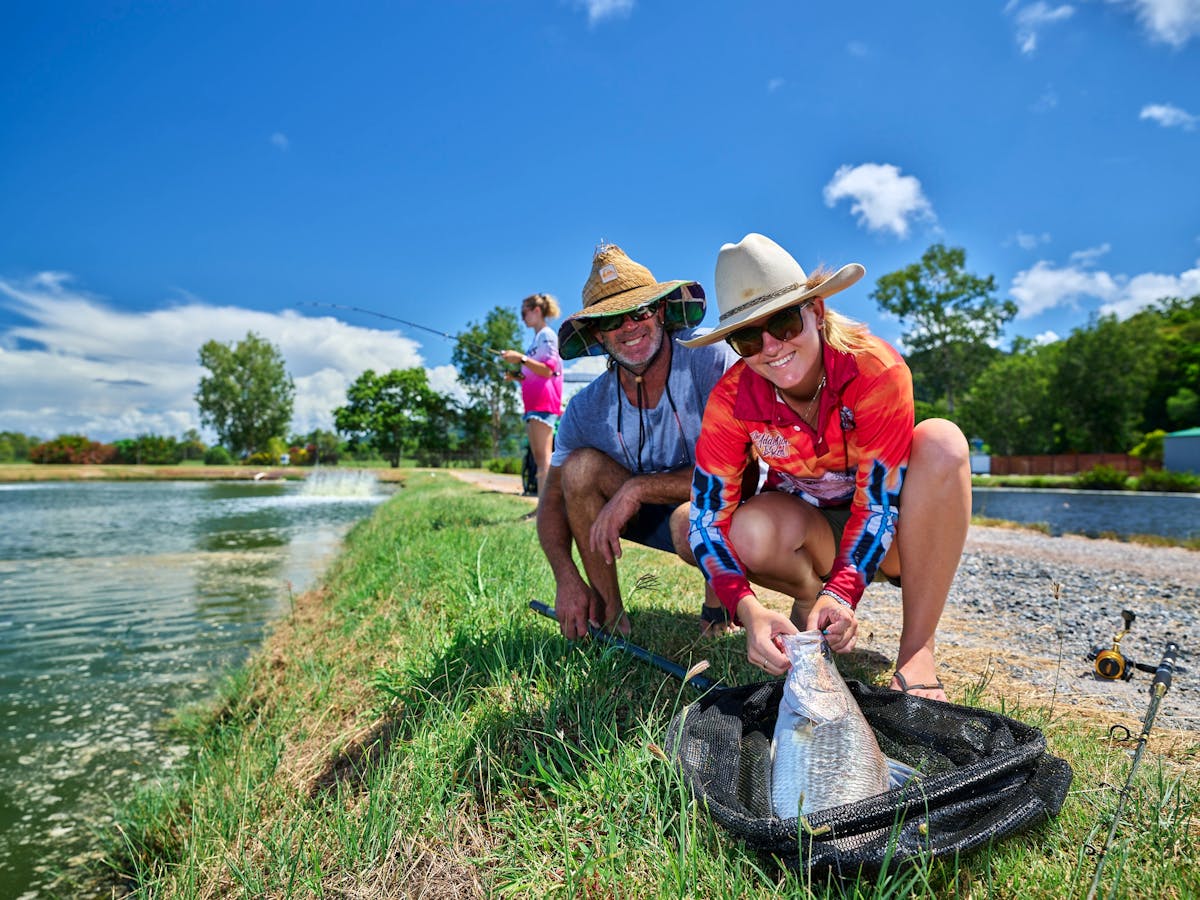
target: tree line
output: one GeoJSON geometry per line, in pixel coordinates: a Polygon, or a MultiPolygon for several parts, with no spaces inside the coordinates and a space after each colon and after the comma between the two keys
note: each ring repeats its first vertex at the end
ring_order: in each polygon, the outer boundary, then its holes
{"type": "Polygon", "coordinates": [[[871,298],[901,321],[906,357],[913,372],[918,419],[934,416],[949,417],[993,454],[1006,455],[1130,452],[1145,444],[1147,437],[1200,424],[1200,294],[1187,299],[1166,297],[1121,321],[1114,315],[1094,315],[1064,339],[1042,344],[1018,337],[1007,352],[996,347],[1002,326],[1017,314],[1013,301],[997,299],[993,277],[981,278],[965,271],[965,250],[935,245],[928,249],[919,262],[881,278],[871,298]]]}
{"type": "MultiPolygon", "coordinates": [[[[998,297],[994,278],[967,271],[965,249],[934,244],[915,263],[879,278],[870,299],[900,322],[904,352],[913,374],[918,420],[938,415],[953,420],[984,449],[999,455],[1128,452],[1161,443],[1161,433],[1200,424],[1200,296],[1162,299],[1122,321],[1114,315],[1095,315],[1064,339],[1044,344],[1017,337],[1008,351],[998,349],[1003,328],[1018,313],[1014,301],[998,297]]],[[[498,306],[456,335],[452,357],[466,400],[433,390],[423,367],[362,372],[349,387],[345,403],[331,411],[337,433],[319,430],[285,439],[292,417],[295,387],[279,349],[253,331],[236,343],[207,342],[199,349],[199,362],[205,370],[194,396],[202,422],[218,435],[219,445],[206,447],[194,429],[175,439],[150,434],[102,445],[81,435],[63,435],[45,442],[14,432],[0,432],[0,461],[173,463],[200,458],[210,464],[243,460],[253,464],[277,464],[286,452],[293,464],[335,463],[340,457],[385,460],[395,467],[406,457],[427,465],[519,455],[522,431],[516,386],[504,378],[506,367],[492,351],[520,346],[520,327],[514,311],[498,306]]]]}

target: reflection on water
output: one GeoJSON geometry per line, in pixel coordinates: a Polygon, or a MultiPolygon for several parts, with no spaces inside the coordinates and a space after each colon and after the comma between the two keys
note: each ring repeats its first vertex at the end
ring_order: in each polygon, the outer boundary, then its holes
{"type": "Polygon", "coordinates": [[[1096,536],[1106,533],[1127,537],[1134,535],[1158,535],[1181,539],[1200,537],[1200,495],[1139,492],[1117,492],[1003,488],[974,488],[973,493],[973,515],[1027,524],[1047,524],[1052,534],[1072,533],[1096,536]]]}
{"type": "Polygon", "coordinates": [[[202,483],[51,483],[0,489],[0,897],[43,896],[55,870],[90,848],[89,828],[102,824],[112,801],[128,794],[132,785],[170,765],[183,749],[165,745],[157,725],[172,709],[208,696],[221,672],[240,662],[261,638],[264,625],[279,614],[289,589],[302,590],[313,582],[351,523],[367,514],[382,495],[352,493],[307,495],[302,484],[278,482],[202,483]]]}

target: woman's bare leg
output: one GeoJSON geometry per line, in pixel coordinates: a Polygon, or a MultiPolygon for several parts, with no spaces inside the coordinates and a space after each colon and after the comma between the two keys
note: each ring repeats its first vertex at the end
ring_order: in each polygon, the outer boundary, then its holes
{"type": "Polygon", "coordinates": [[[551,426],[537,419],[530,419],[527,423],[527,434],[535,464],[539,499],[543,493],[546,475],[548,471],[552,454],[554,430],[551,426]]]}
{"type": "MultiPolygon", "coordinates": [[[[930,419],[916,425],[910,459],[901,494],[896,540],[880,568],[894,577],[901,568],[903,620],[896,669],[909,685],[938,683],[935,659],[935,634],[965,543],[971,512],[971,485],[968,443],[957,426],[948,420],[930,419]]],[[[945,700],[945,691],[938,688],[911,690],[916,695],[945,700]]],[[[891,687],[901,689],[900,680],[893,678],[891,687]]]]}

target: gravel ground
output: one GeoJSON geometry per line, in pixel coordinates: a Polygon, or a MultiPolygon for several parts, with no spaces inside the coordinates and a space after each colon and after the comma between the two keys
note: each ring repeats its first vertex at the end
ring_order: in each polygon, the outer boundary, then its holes
{"type": "MultiPolygon", "coordinates": [[[[1110,648],[1113,636],[1123,627],[1121,610],[1132,609],[1137,619],[1119,647],[1127,659],[1157,666],[1168,639],[1180,644],[1176,675],[1158,710],[1154,728],[1200,733],[1200,656],[1193,642],[1200,641],[1200,553],[1181,548],[1149,546],[1068,535],[1053,537],[1032,530],[973,525],[938,633],[938,659],[952,699],[990,672],[988,691],[1030,706],[1057,705],[1140,724],[1149,706],[1152,674],[1136,671],[1130,681],[1112,681],[1096,678],[1088,653],[1099,644],[1110,648]]],[[[900,619],[900,591],[888,584],[872,584],[860,607],[860,648],[894,658],[900,619]]],[[[486,489],[519,494],[518,477],[449,469],[452,474],[486,489]]],[[[781,608],[790,608],[790,602],[780,596],[781,608]]]]}
{"type": "MultiPolygon", "coordinates": [[[[1159,708],[1154,727],[1200,732],[1200,659],[1193,642],[1200,637],[1200,553],[1179,548],[1149,546],[1073,536],[1049,537],[1037,531],[973,525],[938,634],[938,656],[953,698],[955,684],[966,685],[979,679],[981,662],[993,672],[991,685],[1002,695],[1040,706],[1048,701],[1103,713],[1120,712],[1141,721],[1149,707],[1151,674],[1137,671],[1129,682],[1096,678],[1088,653],[1096,645],[1111,647],[1112,636],[1123,628],[1121,610],[1132,609],[1137,619],[1119,647],[1125,658],[1157,666],[1168,639],[1180,644],[1176,675],[1159,708]]],[[[899,590],[879,583],[871,587],[863,603],[864,625],[877,620],[885,639],[896,640],[890,623],[899,619],[899,590]]]]}

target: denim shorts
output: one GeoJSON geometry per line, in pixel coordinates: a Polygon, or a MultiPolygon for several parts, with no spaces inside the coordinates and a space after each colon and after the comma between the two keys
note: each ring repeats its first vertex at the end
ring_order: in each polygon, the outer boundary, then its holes
{"type": "Polygon", "coordinates": [[[676,553],[670,529],[670,518],[677,506],[668,504],[643,504],[635,515],[627,524],[620,538],[649,547],[672,553],[676,553]]]}
{"type": "Polygon", "coordinates": [[[536,420],[545,424],[553,430],[556,429],[560,419],[559,415],[553,413],[541,411],[531,411],[523,413],[522,420],[527,423],[532,420],[536,420]]]}

